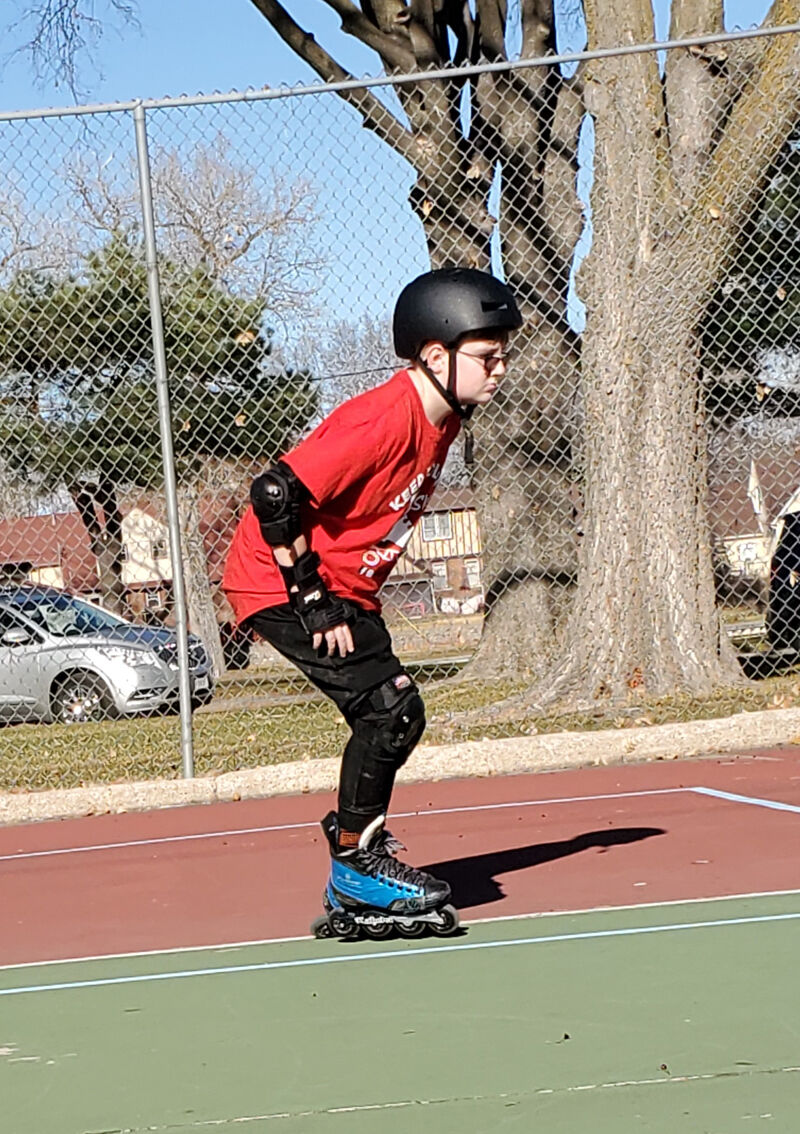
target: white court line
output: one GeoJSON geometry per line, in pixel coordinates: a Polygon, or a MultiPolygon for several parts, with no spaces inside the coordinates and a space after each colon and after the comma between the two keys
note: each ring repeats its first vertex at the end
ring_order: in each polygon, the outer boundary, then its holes
{"type": "Polygon", "coordinates": [[[0,997],[35,993],[136,984],[210,976],[354,963],[363,961],[392,960],[436,954],[470,952],[481,950],[577,941],[640,936],[659,933],[792,921],[800,920],[800,912],[685,923],[680,923],[522,938],[508,941],[495,941],[448,945],[444,944],[419,948],[355,954],[339,955],[188,970],[26,986],[0,990],[0,997]]]}
{"type": "MultiPolygon", "coordinates": [[[[648,789],[636,791],[527,800],[447,808],[427,809],[393,813],[389,819],[413,818],[425,815],[443,815],[582,802],[596,802],[613,799],[636,798],[672,794],[693,793],[728,801],[799,813],[800,807],[769,800],[735,794],[700,786],[686,786],[666,789],[648,789]]],[[[312,829],[318,826],[317,821],[272,825],[133,840],[91,845],[85,845],[0,855],[0,862],[59,856],[127,848],[235,837],[292,830],[312,829]]]]}
{"type": "MultiPolygon", "coordinates": [[[[732,901],[756,900],[764,898],[800,895],[800,889],[752,892],[626,904],[615,906],[609,905],[585,908],[551,910],[471,919],[460,922],[463,927],[515,921],[581,916],[589,914],[625,912],[732,901]]],[[[158,956],[176,956],[200,952],[214,953],[257,947],[280,945],[314,940],[310,934],[303,935],[249,940],[117,953],[86,955],[75,957],[14,963],[0,966],[0,973],[12,970],[31,968],[48,968],[59,965],[80,964],[158,956]]]]}
{"type": "Polygon", "coordinates": [[[766,808],[774,810],[800,813],[800,806],[792,805],[777,801],[755,797],[751,797],[743,795],[705,787],[693,787],[688,790],[695,793],[723,800],[766,808]]]}
{"type": "MultiPolygon", "coordinates": [[[[318,821],[305,822],[216,831],[92,845],[83,845],[45,850],[0,855],[0,861],[8,861],[144,846],[294,830],[314,828],[320,826],[318,821]]],[[[681,787],[668,789],[656,789],[626,792],[506,802],[448,808],[430,809],[391,813],[389,821],[426,815],[441,815],[548,805],[672,794],[680,794],[694,789],[681,787]]]]}

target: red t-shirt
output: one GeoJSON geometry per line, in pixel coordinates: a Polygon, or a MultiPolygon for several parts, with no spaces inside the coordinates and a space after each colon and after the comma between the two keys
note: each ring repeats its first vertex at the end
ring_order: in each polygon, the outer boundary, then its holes
{"type": "MultiPolygon", "coordinates": [[[[301,511],[303,531],[310,546],[321,558],[320,574],[330,590],[375,612],[381,609],[377,593],[403,551],[432,494],[450,446],[460,430],[460,419],[451,413],[439,428],[430,422],[407,370],[401,370],[385,383],[342,404],[282,460],[290,467],[312,496],[301,511]]],[[[239,622],[261,609],[288,601],[286,588],[270,547],[265,543],[252,508],[248,507],[237,527],[226,562],[222,585],[239,622]]]]}

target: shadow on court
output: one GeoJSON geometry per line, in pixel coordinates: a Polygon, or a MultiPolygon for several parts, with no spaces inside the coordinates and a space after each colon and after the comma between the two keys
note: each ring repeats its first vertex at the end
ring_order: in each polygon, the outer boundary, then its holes
{"type": "Polygon", "coordinates": [[[533,867],[594,848],[605,850],[612,847],[637,842],[667,833],[662,829],[651,827],[629,827],[612,830],[590,831],[562,841],[540,843],[472,856],[425,864],[422,869],[449,883],[453,893],[452,902],[459,909],[501,901],[506,895],[495,877],[533,867]]]}

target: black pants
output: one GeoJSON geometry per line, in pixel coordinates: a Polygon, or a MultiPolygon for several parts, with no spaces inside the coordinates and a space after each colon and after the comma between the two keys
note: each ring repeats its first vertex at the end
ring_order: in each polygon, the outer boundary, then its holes
{"type": "Polygon", "coordinates": [[[313,648],[311,640],[288,603],[263,609],[246,620],[250,627],[300,670],[318,688],[336,704],[353,732],[343,753],[339,784],[338,815],[342,830],[362,831],[376,816],[387,813],[397,768],[403,763],[424,729],[424,711],[418,691],[395,655],[388,630],[380,616],[354,606],[355,619],[350,626],[355,648],[352,654],[329,656],[313,648]]]}

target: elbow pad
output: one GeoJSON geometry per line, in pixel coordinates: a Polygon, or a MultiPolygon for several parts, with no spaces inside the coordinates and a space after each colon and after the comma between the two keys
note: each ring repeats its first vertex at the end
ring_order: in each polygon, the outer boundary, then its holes
{"type": "Polygon", "coordinates": [[[290,546],[302,533],[300,514],[302,502],[309,497],[307,491],[289,467],[282,462],[278,462],[273,468],[255,478],[250,487],[250,500],[255,514],[259,522],[264,540],[269,546],[290,546]]]}

